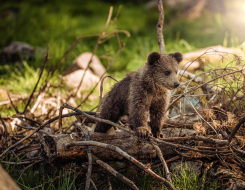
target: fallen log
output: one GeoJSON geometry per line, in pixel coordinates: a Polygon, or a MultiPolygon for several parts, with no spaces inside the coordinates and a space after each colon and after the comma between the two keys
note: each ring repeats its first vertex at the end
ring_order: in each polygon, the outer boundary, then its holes
{"type": "MultiPolygon", "coordinates": [[[[46,136],[42,137],[40,144],[41,156],[46,162],[50,163],[53,161],[82,160],[87,160],[86,155],[87,157],[86,150],[87,152],[86,146],[77,146],[67,149],[66,144],[77,141],[86,141],[86,136],[82,133],[72,133],[70,134],[61,134],[46,136]]],[[[139,138],[124,131],[118,130],[107,133],[90,133],[90,140],[113,145],[118,147],[129,154],[137,159],[156,158],[157,156],[156,151],[153,145],[148,141],[144,141],[139,139],[139,138]]],[[[122,160],[123,157],[116,153],[112,151],[108,150],[95,146],[90,146],[91,150],[93,154],[97,156],[102,160],[122,160]]],[[[183,129],[163,128],[162,133],[167,137],[178,137],[181,133],[181,136],[189,136],[195,134],[195,130],[183,129]]],[[[174,148],[163,144],[158,145],[162,152],[164,157],[169,156],[175,154],[174,148]]]]}

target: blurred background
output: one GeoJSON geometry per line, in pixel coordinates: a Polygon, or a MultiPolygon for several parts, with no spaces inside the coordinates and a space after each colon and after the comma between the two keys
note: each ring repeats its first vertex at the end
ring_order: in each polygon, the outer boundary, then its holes
{"type": "MultiPolygon", "coordinates": [[[[78,57],[82,52],[93,52],[95,46],[98,40],[98,35],[103,31],[108,15],[110,6],[113,6],[112,20],[105,32],[107,35],[116,30],[120,31],[117,36],[115,33],[100,43],[95,54],[97,55],[104,66],[106,67],[116,54],[119,48],[119,41],[123,41],[125,46],[110,68],[108,72],[118,79],[124,78],[125,74],[142,66],[146,61],[148,54],[153,51],[159,51],[156,27],[159,15],[157,7],[157,1],[153,0],[137,0],[133,1],[127,0],[65,0],[61,1],[57,0],[1,0],[0,5],[0,48],[1,52],[0,67],[0,87],[14,93],[30,93],[36,82],[45,57],[48,45],[49,45],[49,55],[50,59],[44,72],[54,69],[56,78],[49,79],[54,81],[71,65],[72,61],[78,57]],[[11,43],[18,41],[25,43],[22,52],[22,57],[10,56],[6,51],[11,43]],[[83,36],[74,48],[62,59],[60,59],[75,41],[78,36],[83,36]],[[52,67],[58,63],[58,67],[52,67]]],[[[211,46],[219,45],[238,48],[244,52],[245,31],[245,0],[239,0],[163,0],[165,16],[163,30],[166,47],[166,53],[178,51],[184,53],[211,46]]],[[[16,47],[9,48],[15,49],[16,47]]]]}

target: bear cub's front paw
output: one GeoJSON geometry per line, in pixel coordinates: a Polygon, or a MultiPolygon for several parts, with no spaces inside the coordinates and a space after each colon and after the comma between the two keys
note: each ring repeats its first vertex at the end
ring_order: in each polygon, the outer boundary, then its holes
{"type": "Polygon", "coordinates": [[[149,136],[153,136],[153,135],[149,129],[147,128],[149,127],[145,127],[141,126],[143,127],[138,127],[136,130],[137,136],[140,138],[144,139],[148,139],[149,136]]]}
{"type": "Polygon", "coordinates": [[[164,138],[164,137],[163,133],[158,131],[158,132],[155,133],[155,137],[160,139],[164,138]]]}

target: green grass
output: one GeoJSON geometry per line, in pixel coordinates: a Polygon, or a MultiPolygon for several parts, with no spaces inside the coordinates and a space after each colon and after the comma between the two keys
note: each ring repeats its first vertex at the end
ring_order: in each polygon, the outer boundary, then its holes
{"type": "MultiPolygon", "coordinates": [[[[53,190],[75,190],[84,189],[85,181],[85,176],[82,172],[77,169],[80,165],[72,164],[65,166],[61,165],[59,170],[48,172],[44,167],[38,164],[28,169],[23,173],[22,172],[25,167],[16,165],[4,164],[2,165],[6,170],[16,182],[23,190],[28,190],[35,187],[40,186],[38,189],[53,190]]],[[[197,174],[183,164],[182,168],[181,173],[177,173],[173,172],[171,174],[173,185],[179,190],[200,190],[202,183],[202,175],[197,177],[197,174]]],[[[159,182],[155,180],[151,175],[145,174],[139,169],[135,168],[136,169],[135,174],[130,173],[126,170],[121,173],[126,177],[134,182],[139,189],[144,190],[156,190],[158,189],[167,190],[167,188],[159,182]]],[[[210,179],[209,174],[206,179],[205,189],[213,190],[222,189],[218,180],[219,179],[210,179]]],[[[128,189],[128,186],[123,183],[118,179],[110,174],[110,181],[112,185],[113,189],[122,190],[128,189]]],[[[101,174],[101,177],[93,178],[96,185],[100,184],[101,185],[97,188],[106,190],[107,186],[106,177],[101,174]]],[[[159,169],[158,175],[162,176],[162,175],[159,169]]],[[[90,189],[94,189],[91,183],[90,189]]],[[[8,159],[9,161],[17,159],[16,158],[12,159],[8,159]]]]}

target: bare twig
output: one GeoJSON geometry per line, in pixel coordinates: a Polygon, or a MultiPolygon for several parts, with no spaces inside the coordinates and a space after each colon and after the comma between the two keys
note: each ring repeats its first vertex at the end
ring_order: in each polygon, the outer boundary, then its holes
{"type": "MultiPolygon", "coordinates": [[[[28,126],[24,126],[17,124],[15,124],[16,126],[21,128],[28,129],[35,130],[36,128],[29,125],[28,126]]],[[[50,134],[47,132],[43,130],[39,130],[40,132],[45,134],[49,136],[50,134]]],[[[26,122],[25,123],[26,125],[26,122]]]]}
{"type": "Polygon", "coordinates": [[[194,140],[198,141],[202,141],[213,144],[217,144],[224,145],[228,144],[228,140],[224,140],[209,138],[200,136],[192,135],[194,136],[180,137],[176,137],[164,138],[163,140],[167,142],[171,142],[186,141],[194,140]]]}
{"type": "Polygon", "coordinates": [[[118,153],[133,163],[141,169],[152,176],[156,179],[162,182],[168,187],[171,189],[175,189],[175,187],[167,180],[161,177],[154,172],[150,169],[148,168],[143,164],[125,152],[121,149],[113,145],[111,145],[94,141],[75,141],[73,142],[67,143],[66,146],[68,148],[72,146],[86,146],[88,145],[93,146],[97,146],[114,151],[118,153]]]}
{"type": "Polygon", "coordinates": [[[23,112],[21,113],[25,113],[26,112],[28,107],[30,103],[32,98],[33,98],[34,93],[39,83],[42,76],[42,75],[47,63],[48,63],[49,57],[49,47],[48,45],[47,52],[44,63],[41,70],[38,80],[31,94],[25,107],[23,112]]]}
{"type": "Polygon", "coordinates": [[[172,184],[171,175],[168,168],[167,164],[164,158],[160,149],[157,145],[153,144],[152,144],[156,150],[158,156],[161,161],[161,162],[164,167],[164,172],[165,170],[167,180],[172,184]]]}
{"type": "MultiPolygon", "coordinates": [[[[91,149],[88,145],[87,147],[88,161],[88,169],[86,179],[86,185],[85,190],[89,190],[91,178],[92,170],[92,158],[91,149]]],[[[88,140],[90,140],[89,137],[88,140]]]]}
{"type": "MultiPolygon", "coordinates": [[[[60,67],[62,66],[61,61],[67,57],[74,48],[75,48],[82,37],[83,36],[78,36],[75,41],[67,51],[66,49],[66,51],[63,55],[63,56],[58,59],[55,63],[51,70],[49,71],[49,75],[52,76],[57,68],[59,64],[59,68],[60,67]]],[[[95,35],[90,35],[93,36],[97,36],[95,35]]]]}
{"type": "MultiPolygon", "coordinates": [[[[8,104],[12,104],[11,103],[12,100],[12,102],[20,101],[25,100],[29,98],[29,95],[21,95],[20,97],[16,98],[11,98],[11,100],[10,102],[10,100],[0,102],[0,106],[8,104]]],[[[38,95],[36,94],[38,93],[34,93],[34,96],[38,95]]]]}
{"type": "Polygon", "coordinates": [[[24,168],[21,173],[18,179],[16,180],[19,181],[24,172],[29,168],[38,163],[40,163],[44,161],[42,160],[38,161],[36,161],[33,163],[24,168]]]}
{"type": "Polygon", "coordinates": [[[50,84],[51,83],[47,82],[42,92],[39,94],[35,103],[30,111],[30,113],[34,113],[34,112],[44,97],[50,86],[50,84]]]}
{"type": "Polygon", "coordinates": [[[92,157],[98,165],[99,165],[104,168],[108,171],[113,175],[129,186],[130,188],[135,190],[139,190],[139,188],[130,180],[124,176],[120,173],[115,170],[109,165],[102,161],[97,158],[96,156],[92,155],[92,157]]]}
{"type": "MultiPolygon", "coordinates": [[[[29,134],[27,135],[22,139],[11,146],[4,151],[0,156],[0,158],[10,150],[18,145],[24,141],[29,138],[35,133],[37,132],[44,127],[49,124],[53,122],[54,121],[59,119],[59,116],[56,117],[51,119],[41,125],[34,130],[29,134]]],[[[62,115],[62,118],[67,117],[69,117],[75,115],[79,115],[79,113],[72,113],[68,114],[62,115]]]]}
{"type": "Polygon", "coordinates": [[[218,135],[217,131],[213,128],[213,126],[208,123],[201,115],[196,109],[193,105],[189,100],[190,99],[186,98],[187,100],[194,110],[203,121],[217,134],[215,135],[218,135]]]}
{"type": "Polygon", "coordinates": [[[112,186],[110,180],[109,172],[107,172],[107,178],[108,190],[112,190],[112,186]]]}
{"type": "Polygon", "coordinates": [[[92,179],[91,177],[90,181],[93,186],[95,190],[98,190],[93,180],[92,179]]]}
{"type": "MultiPolygon", "coordinates": [[[[237,70],[239,71],[235,71],[222,75],[220,75],[208,81],[196,86],[191,89],[187,91],[186,91],[183,93],[177,98],[172,101],[168,108],[166,112],[180,99],[183,97],[185,97],[185,95],[196,90],[201,87],[206,85],[207,84],[212,82],[220,78],[222,78],[228,75],[234,74],[243,71],[241,70],[237,70]]],[[[197,78],[200,75],[196,75],[197,78]]],[[[194,80],[194,79],[195,78],[191,79],[194,80]]],[[[208,72],[207,70],[206,72],[208,72]]]]}
{"type": "Polygon", "coordinates": [[[7,138],[8,134],[8,133],[6,125],[2,117],[1,118],[1,113],[0,115],[0,119],[4,128],[5,132],[4,130],[4,133],[7,138]]]}
{"type": "Polygon", "coordinates": [[[232,149],[237,152],[245,156],[245,151],[244,151],[240,149],[238,149],[233,146],[231,146],[232,149]]]}
{"type": "Polygon", "coordinates": [[[213,165],[213,164],[217,162],[218,161],[213,161],[215,162],[211,162],[205,169],[203,174],[202,183],[201,190],[203,190],[205,185],[205,183],[206,175],[208,171],[213,165]]]}
{"type": "Polygon", "coordinates": [[[245,123],[245,116],[244,119],[243,117],[235,127],[230,135],[228,139],[229,143],[230,143],[232,139],[241,126],[241,125],[245,123]]]}
{"type": "Polygon", "coordinates": [[[9,100],[12,106],[17,114],[20,113],[17,108],[13,103],[9,94],[10,93],[7,93],[9,100]]]}
{"type": "MultiPolygon", "coordinates": [[[[2,163],[14,165],[22,165],[29,164],[33,163],[33,160],[29,161],[16,162],[2,161],[0,161],[2,163]]],[[[35,160],[36,162],[39,161],[44,161],[42,160],[35,160]]]]}
{"type": "Polygon", "coordinates": [[[158,41],[160,52],[161,55],[164,55],[165,53],[165,45],[163,35],[163,31],[164,15],[164,11],[163,7],[162,0],[158,0],[158,6],[159,14],[159,18],[158,22],[156,26],[157,29],[158,41]]]}
{"type": "MultiPolygon", "coordinates": [[[[92,170],[92,157],[91,150],[90,146],[86,146],[87,150],[88,160],[88,168],[86,178],[86,183],[85,190],[89,190],[91,178],[92,170]]],[[[85,130],[86,140],[86,141],[90,141],[90,136],[87,130],[88,129],[86,129],[82,127],[81,128],[84,132],[85,130]]],[[[85,117],[82,124],[82,126],[85,120],[85,117]]]]}
{"type": "Polygon", "coordinates": [[[117,82],[118,82],[115,78],[110,75],[106,75],[108,76],[104,76],[101,81],[100,90],[100,94],[99,99],[100,97],[98,107],[97,106],[97,111],[96,112],[100,110],[100,106],[102,101],[103,87],[103,85],[104,79],[108,77],[111,78],[117,82]]]}
{"type": "Polygon", "coordinates": [[[112,64],[115,60],[119,54],[122,50],[124,46],[124,44],[122,44],[122,45],[116,54],[113,59],[108,65],[105,71],[101,76],[99,81],[98,81],[94,87],[90,92],[84,99],[77,107],[80,107],[85,101],[86,103],[86,101],[88,98],[94,91],[98,85],[99,83],[102,79],[106,73],[110,68],[112,64]]]}
{"type": "MultiPolygon", "coordinates": [[[[77,112],[95,121],[99,122],[103,122],[111,125],[116,127],[129,133],[129,134],[136,135],[136,132],[122,126],[108,120],[103,119],[94,117],[85,113],[78,109],[73,107],[68,104],[66,104],[62,106],[77,112]]],[[[148,137],[151,138],[149,139],[155,142],[171,146],[177,148],[181,148],[195,151],[196,152],[206,153],[213,154],[222,154],[231,153],[231,151],[217,151],[201,150],[197,150],[197,149],[182,145],[178,144],[168,143],[170,142],[165,142],[163,138],[162,140],[152,137],[148,137]]]]}
{"type": "Polygon", "coordinates": [[[59,110],[59,124],[58,122],[59,128],[59,133],[62,133],[62,113],[64,108],[62,105],[59,110]]]}
{"type": "Polygon", "coordinates": [[[101,40],[105,34],[105,30],[106,30],[110,22],[113,10],[113,8],[111,5],[108,16],[107,21],[103,30],[100,36],[99,37],[97,42],[94,48],[93,52],[89,61],[86,68],[85,69],[83,75],[77,88],[75,92],[75,94],[77,94],[82,84],[86,73],[89,68],[90,65],[92,61],[92,59],[95,53],[96,52],[101,40]]]}

